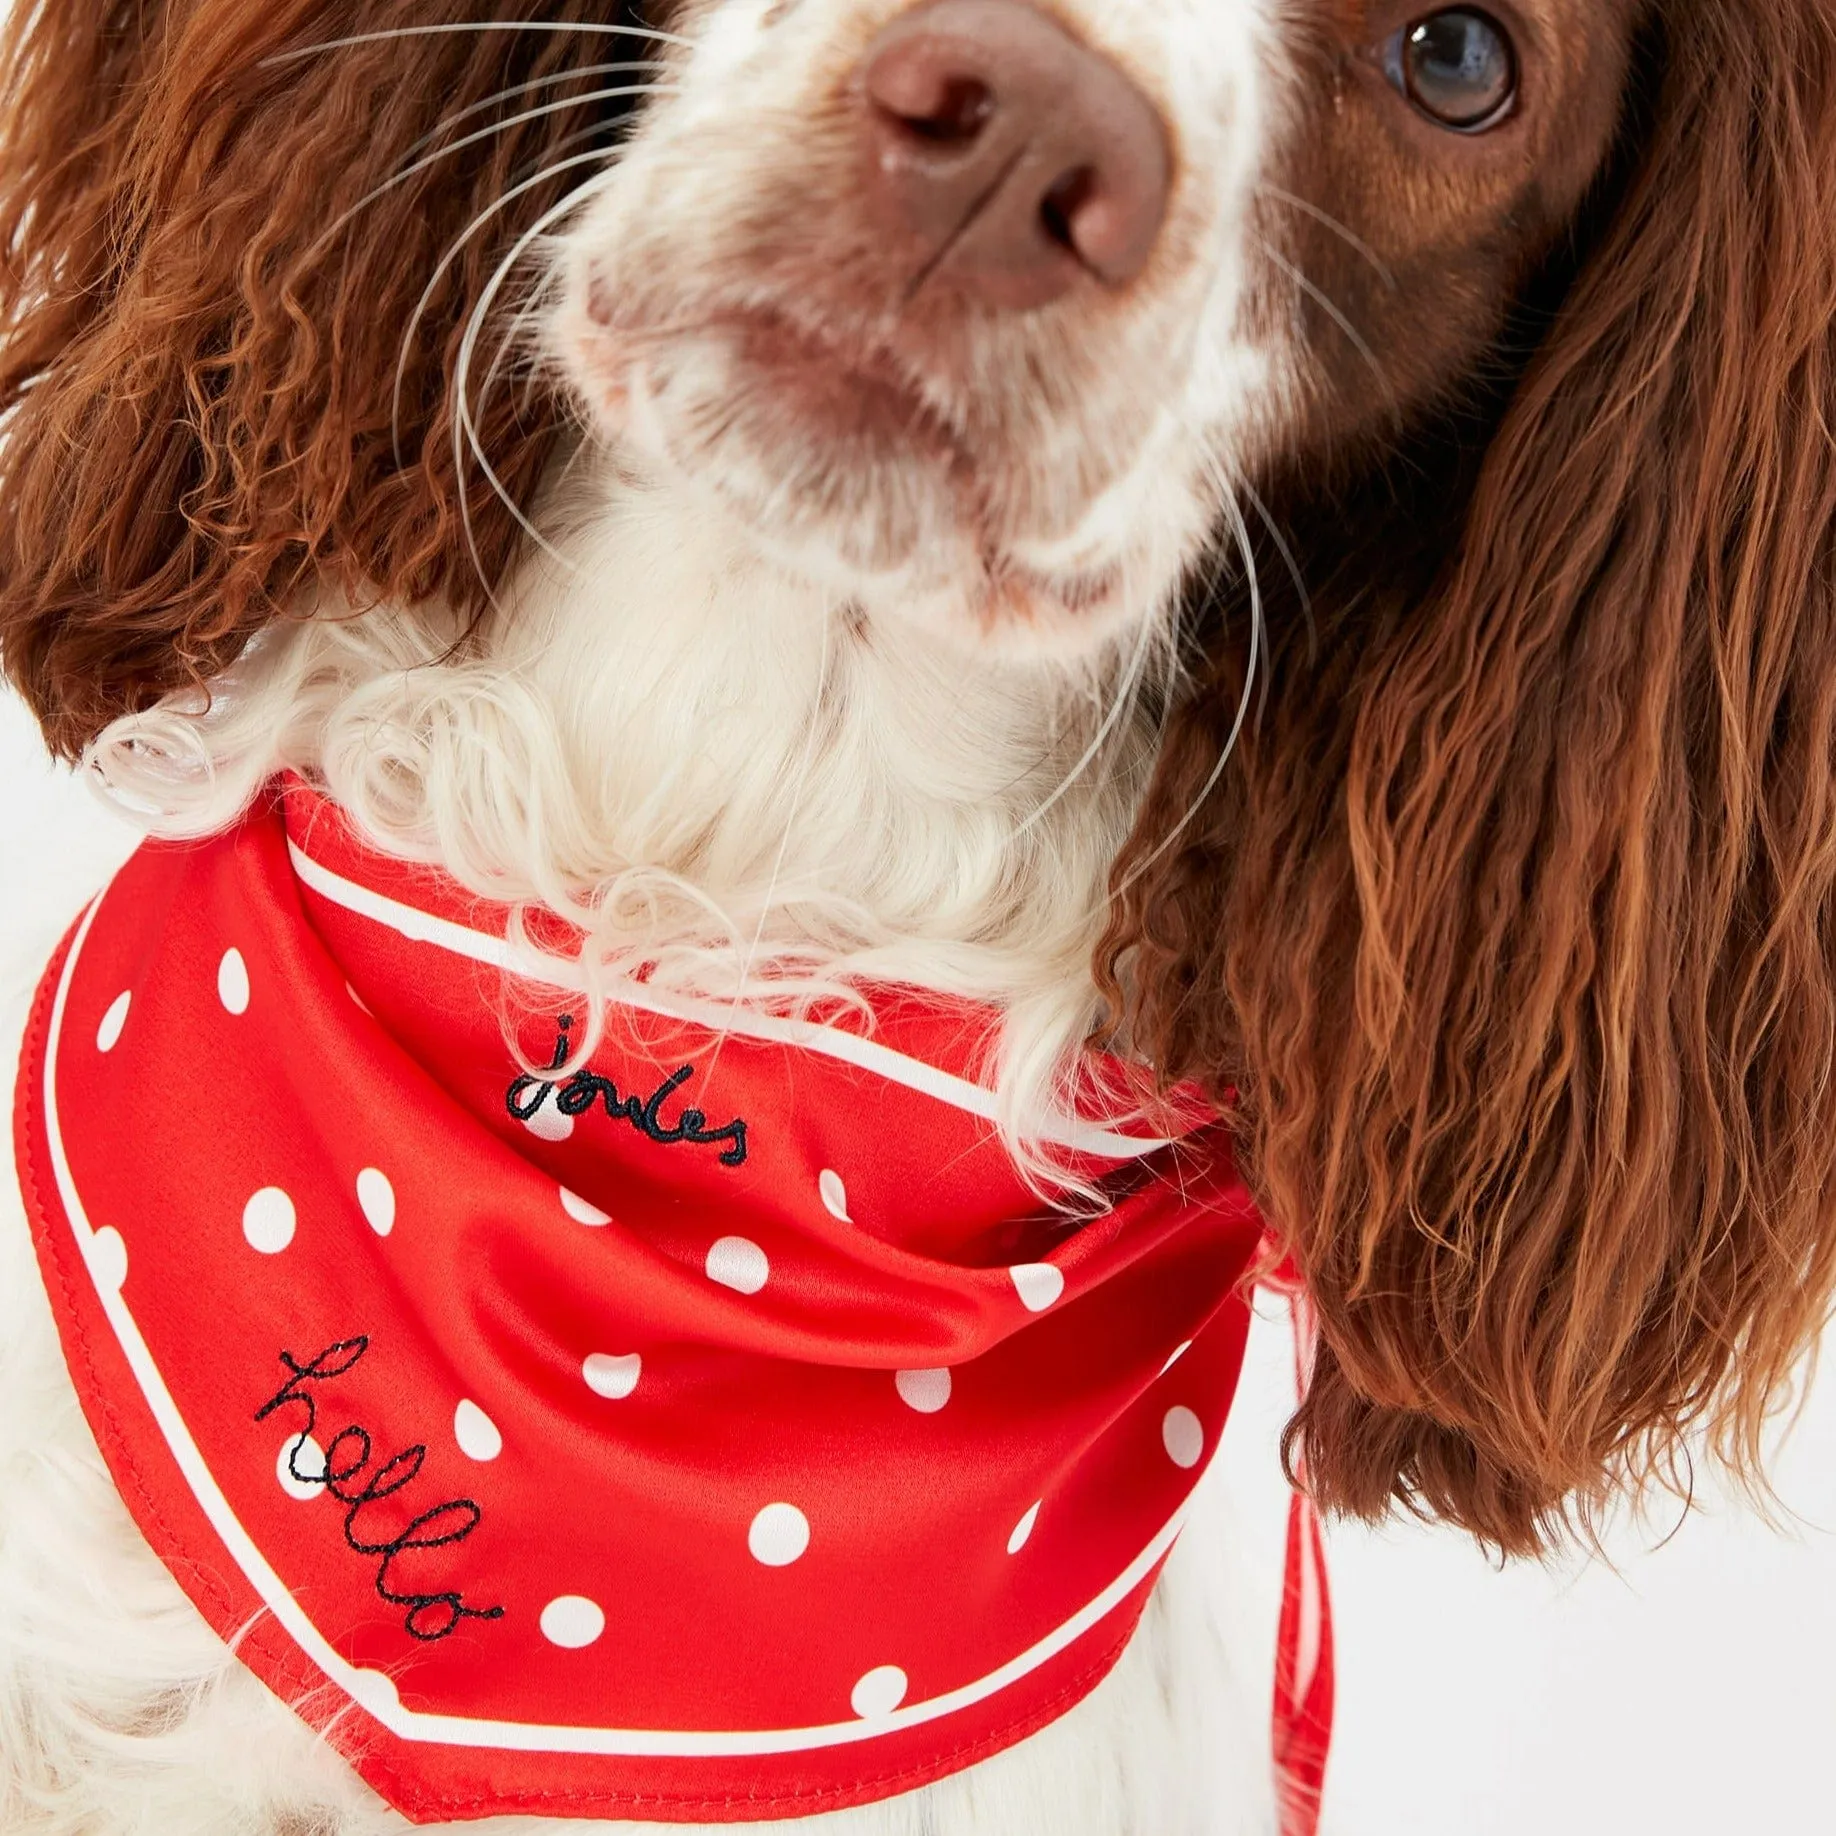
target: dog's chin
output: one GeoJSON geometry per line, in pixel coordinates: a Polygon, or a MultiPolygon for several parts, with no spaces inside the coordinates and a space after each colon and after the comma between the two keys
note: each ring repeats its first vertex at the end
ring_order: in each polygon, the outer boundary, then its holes
{"type": "Polygon", "coordinates": [[[574,343],[567,364],[597,431],[628,471],[686,495],[777,569],[874,624],[892,620],[927,630],[977,656],[1013,663],[1076,663],[1111,646],[1144,617],[1127,557],[1084,545],[1013,538],[991,529],[987,505],[1002,495],[991,482],[998,467],[1025,464],[1023,456],[971,452],[921,395],[889,366],[852,363],[772,324],[669,338],[595,335],[574,343]],[[1040,554],[1069,548],[1075,558],[1041,565],[1040,554]]]}

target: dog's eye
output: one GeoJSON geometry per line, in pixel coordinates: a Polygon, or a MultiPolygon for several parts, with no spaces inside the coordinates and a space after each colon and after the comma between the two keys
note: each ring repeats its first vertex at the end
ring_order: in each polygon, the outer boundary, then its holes
{"type": "Polygon", "coordinates": [[[1455,7],[1429,15],[1397,33],[1386,47],[1386,64],[1391,81],[1428,119],[1457,132],[1476,133],[1495,125],[1507,115],[1517,90],[1517,59],[1506,30],[1484,11],[1455,7]]]}

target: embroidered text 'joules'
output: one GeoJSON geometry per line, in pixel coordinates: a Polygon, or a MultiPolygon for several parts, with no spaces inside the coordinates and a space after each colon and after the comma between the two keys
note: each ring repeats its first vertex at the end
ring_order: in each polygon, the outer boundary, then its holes
{"type": "MultiPolygon", "coordinates": [[[[508,1113],[518,1121],[528,1122],[552,1095],[557,1111],[571,1119],[602,1103],[608,1116],[626,1121],[641,1134],[658,1144],[729,1145],[719,1156],[721,1164],[735,1168],[745,1163],[747,1152],[747,1123],[737,1118],[721,1127],[708,1128],[706,1115],[695,1107],[684,1107],[672,1122],[663,1120],[663,1106],[694,1074],[694,1065],[682,1065],[646,1097],[620,1094],[613,1080],[582,1068],[560,1083],[529,1074],[518,1075],[507,1088],[505,1102],[508,1113]]],[[[558,1020],[559,1032],[549,1070],[558,1072],[567,1059],[573,1016],[563,1014],[558,1020]]]]}

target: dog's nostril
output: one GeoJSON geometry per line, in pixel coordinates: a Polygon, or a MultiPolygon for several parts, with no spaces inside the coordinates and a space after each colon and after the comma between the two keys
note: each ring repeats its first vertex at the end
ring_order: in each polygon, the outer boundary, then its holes
{"type": "Polygon", "coordinates": [[[971,77],[954,76],[941,79],[927,95],[892,98],[876,92],[875,100],[881,110],[917,139],[939,145],[959,145],[974,141],[995,111],[994,93],[986,84],[971,77]]]}
{"type": "Polygon", "coordinates": [[[1097,191],[1096,172],[1089,166],[1081,166],[1066,173],[1050,187],[1040,205],[1040,221],[1050,239],[1074,254],[1080,254],[1077,232],[1078,219],[1097,191]]]}

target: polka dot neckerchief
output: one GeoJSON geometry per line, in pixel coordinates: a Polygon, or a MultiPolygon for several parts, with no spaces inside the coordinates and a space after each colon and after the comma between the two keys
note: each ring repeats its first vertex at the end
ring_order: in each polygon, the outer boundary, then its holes
{"type": "MultiPolygon", "coordinates": [[[[1060,1149],[1112,1202],[1099,1216],[1070,1222],[1020,1181],[990,1122],[985,1012],[902,989],[876,994],[873,1021],[715,1023],[688,1006],[627,989],[595,1038],[564,935],[528,933],[439,874],[368,850],[329,804],[294,782],[231,833],[199,845],[144,845],[76,927],[47,972],[22,1059],[17,1118],[22,1182],[73,1379],[126,1503],[187,1594],[257,1675],[321,1726],[390,1804],[417,1820],[518,1812],[735,1821],[835,1808],[903,1791],[966,1766],[1056,1718],[1096,1684],[1130,1636],[1230,1407],[1248,1326],[1241,1286],[1262,1234],[1221,1132],[1189,1107],[1161,1140],[1143,1125],[1068,1127],[1060,1149]]],[[[1315,1529],[1296,1513],[1275,1703],[1289,1831],[1311,1825],[1330,1689],[1315,1529]]],[[[1123,1067],[1092,1060],[1092,1101],[1127,1084],[1123,1067]]]]}

